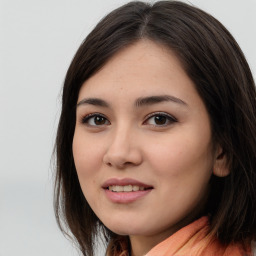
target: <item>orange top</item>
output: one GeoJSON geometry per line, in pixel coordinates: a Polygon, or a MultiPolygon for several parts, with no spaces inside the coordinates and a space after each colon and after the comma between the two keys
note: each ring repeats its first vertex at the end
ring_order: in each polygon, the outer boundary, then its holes
{"type": "Polygon", "coordinates": [[[146,256],[154,256],[158,255],[165,256],[248,256],[252,255],[250,249],[246,249],[242,244],[237,244],[223,245],[219,242],[217,238],[213,238],[208,235],[209,227],[208,217],[204,216],[185,227],[181,229],[165,240],[157,245],[146,254],[146,256]]]}
{"type": "MultiPolygon", "coordinates": [[[[145,256],[252,256],[251,249],[245,248],[245,246],[239,243],[226,245],[222,245],[217,238],[214,238],[208,235],[209,231],[209,224],[208,217],[204,216],[185,227],[181,229],[165,240],[157,245],[148,252],[145,256]]],[[[111,245],[112,249],[108,251],[107,256],[129,256],[127,243],[124,237],[120,239],[113,243],[118,246],[111,245]],[[115,243],[118,242],[118,245],[115,243]]]]}

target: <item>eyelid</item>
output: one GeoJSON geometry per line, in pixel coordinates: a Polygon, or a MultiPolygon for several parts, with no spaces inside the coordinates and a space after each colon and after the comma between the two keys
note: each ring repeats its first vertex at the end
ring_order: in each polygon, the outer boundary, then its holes
{"type": "MultiPolygon", "coordinates": [[[[95,116],[99,116],[105,118],[108,122],[110,125],[110,122],[106,116],[100,113],[96,112],[97,113],[91,113],[81,117],[80,123],[81,122],[83,124],[85,124],[91,127],[93,127],[94,125],[89,125],[88,122],[89,119],[95,117],[95,116]]],[[[98,125],[98,128],[99,127],[104,125],[98,125]]],[[[95,127],[97,127],[97,126],[96,124],[95,127]]]]}
{"type": "MultiPolygon", "coordinates": [[[[142,123],[144,123],[149,119],[152,117],[159,115],[167,117],[168,119],[172,121],[172,123],[178,122],[178,119],[174,117],[175,116],[169,114],[165,112],[154,112],[149,114],[145,117],[145,121],[142,123]]],[[[160,128],[160,125],[156,125],[154,126],[159,126],[160,128]]],[[[167,126],[166,124],[165,126],[167,126]]]]}
{"type": "MultiPolygon", "coordinates": [[[[99,116],[105,118],[108,123],[107,125],[111,124],[107,117],[101,113],[95,112],[96,113],[91,113],[81,117],[80,122],[83,124],[87,125],[91,127],[96,126],[94,127],[98,127],[106,125],[107,124],[99,125],[89,125],[88,122],[89,119],[95,117],[95,116],[99,116]]],[[[159,112],[154,112],[149,114],[145,117],[145,121],[142,123],[144,124],[151,118],[155,116],[163,116],[165,117],[172,123],[178,122],[177,118],[176,118],[172,115],[169,114],[165,112],[157,111],[159,112]]],[[[168,124],[164,125],[155,125],[153,126],[161,127],[168,126],[168,124]]]]}
{"type": "Polygon", "coordinates": [[[158,112],[153,112],[147,115],[145,118],[146,119],[156,115],[161,115],[169,117],[173,119],[174,120],[178,121],[177,118],[176,118],[172,115],[168,113],[160,111],[156,111],[158,112]]]}

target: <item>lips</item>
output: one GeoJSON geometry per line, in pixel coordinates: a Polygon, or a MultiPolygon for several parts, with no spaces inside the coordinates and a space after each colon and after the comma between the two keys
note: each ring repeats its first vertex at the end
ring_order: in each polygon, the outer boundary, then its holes
{"type": "Polygon", "coordinates": [[[114,192],[130,192],[141,191],[146,190],[146,188],[142,186],[134,185],[128,185],[122,186],[116,185],[112,185],[107,188],[107,189],[114,192]]]}
{"type": "Polygon", "coordinates": [[[139,191],[150,189],[154,188],[153,187],[153,186],[146,184],[143,183],[139,181],[129,178],[120,179],[112,178],[114,179],[110,179],[105,182],[102,187],[105,189],[106,189],[117,192],[126,192],[139,191]]]}
{"type": "Polygon", "coordinates": [[[123,179],[110,179],[105,182],[102,187],[104,190],[107,197],[111,202],[116,203],[122,204],[131,203],[146,196],[147,195],[153,190],[153,186],[149,185],[133,179],[127,178],[123,179]]]}

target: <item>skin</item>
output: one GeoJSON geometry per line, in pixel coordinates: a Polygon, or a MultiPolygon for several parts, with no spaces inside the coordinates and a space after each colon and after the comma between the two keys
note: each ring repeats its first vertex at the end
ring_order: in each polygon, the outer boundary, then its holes
{"type": "Polygon", "coordinates": [[[196,218],[204,204],[208,189],[208,184],[220,150],[213,147],[209,117],[203,102],[199,96],[191,79],[187,76],[175,54],[163,46],[147,40],[141,40],[119,52],[106,63],[103,68],[85,82],[79,93],[76,124],[73,142],[73,154],[78,176],[84,195],[91,207],[98,217],[109,229],[118,234],[129,235],[132,249],[132,256],[143,255],[154,246],[196,218]],[[145,196],[131,203],[115,203],[108,199],[102,185],[109,178],[132,178],[152,186],[152,191],[145,196]],[[148,97],[158,95],[167,95],[175,97],[175,101],[165,101],[138,106],[134,105],[138,98],[148,97]],[[105,101],[109,106],[98,106],[84,100],[89,98],[97,98],[105,101]],[[163,113],[173,116],[175,120],[166,118],[166,122],[157,123],[156,116],[163,118],[163,113]],[[94,115],[86,119],[87,115],[96,113],[103,115],[99,122],[95,122],[94,115]]]}

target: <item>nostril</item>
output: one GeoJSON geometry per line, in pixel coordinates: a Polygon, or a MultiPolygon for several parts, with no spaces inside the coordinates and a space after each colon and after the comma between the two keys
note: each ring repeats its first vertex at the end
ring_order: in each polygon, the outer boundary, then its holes
{"type": "Polygon", "coordinates": [[[112,147],[106,151],[103,157],[103,162],[106,166],[111,167],[115,167],[119,169],[123,169],[128,167],[131,166],[135,166],[140,164],[142,160],[142,157],[140,151],[136,149],[132,148],[126,150],[125,148],[123,149],[118,148],[118,151],[117,148],[112,147]]]}

